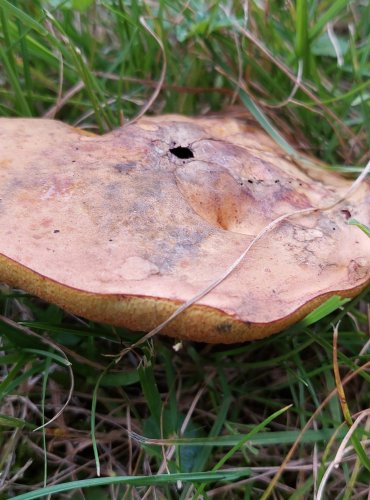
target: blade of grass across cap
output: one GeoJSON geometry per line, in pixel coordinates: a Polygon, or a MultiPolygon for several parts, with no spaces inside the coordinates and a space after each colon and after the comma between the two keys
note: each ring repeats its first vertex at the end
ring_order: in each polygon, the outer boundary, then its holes
{"type": "Polygon", "coordinates": [[[168,318],[129,347],[122,350],[116,358],[117,363],[131,350],[147,341],[159,332],[185,310],[197,302],[220,284],[241,264],[253,246],[261,240],[268,233],[284,220],[301,215],[305,215],[330,210],[349,198],[356,190],[370,172],[370,160],[360,175],[354,181],[343,195],[341,195],[333,202],[327,205],[315,207],[311,207],[286,213],[274,219],[268,224],[258,233],[234,262],[217,278],[197,294],[177,308],[168,318]]]}

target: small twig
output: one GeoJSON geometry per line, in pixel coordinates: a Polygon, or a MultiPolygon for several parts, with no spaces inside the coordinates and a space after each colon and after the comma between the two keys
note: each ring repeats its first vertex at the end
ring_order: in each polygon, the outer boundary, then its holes
{"type": "Polygon", "coordinates": [[[58,97],[56,104],[51,107],[50,107],[48,111],[44,113],[43,117],[46,118],[54,118],[55,116],[70,99],[84,88],[85,85],[83,81],[80,81],[76,84],[68,91],[66,93],[62,98],[62,96],[58,97]]]}

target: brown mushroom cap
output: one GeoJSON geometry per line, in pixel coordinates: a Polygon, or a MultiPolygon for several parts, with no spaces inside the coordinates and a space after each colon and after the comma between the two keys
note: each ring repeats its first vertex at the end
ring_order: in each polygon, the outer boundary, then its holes
{"type": "MultiPolygon", "coordinates": [[[[29,292],[87,318],[147,332],[163,321],[182,303],[190,299],[214,280],[239,256],[257,233],[278,216],[296,210],[328,204],[346,192],[351,182],[324,170],[298,168],[260,128],[226,118],[192,118],[170,115],[146,119],[102,136],[89,134],[56,121],[37,119],[0,119],[0,280],[29,292]]],[[[364,182],[350,199],[330,210],[293,217],[280,223],[254,246],[239,267],[222,283],[165,327],[163,333],[185,339],[225,343],[261,338],[287,327],[334,294],[351,298],[370,282],[370,240],[357,228],[346,223],[349,214],[365,224],[370,225],[370,183],[364,182]]]]}

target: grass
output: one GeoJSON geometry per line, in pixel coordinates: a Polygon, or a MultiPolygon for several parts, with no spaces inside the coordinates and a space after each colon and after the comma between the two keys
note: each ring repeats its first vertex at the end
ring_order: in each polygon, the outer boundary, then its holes
{"type": "MultiPolygon", "coordinates": [[[[157,336],[115,364],[109,356],[134,342],[138,336],[123,329],[83,321],[20,291],[0,286],[0,334],[2,355],[0,359],[0,498],[37,498],[54,493],[60,498],[191,498],[311,498],[318,492],[328,498],[365,498],[369,491],[369,461],[364,440],[369,440],[369,290],[351,302],[333,299],[290,330],[257,342],[227,347],[185,343],[176,351],[171,340],[157,336]],[[348,429],[354,430],[353,422],[359,425],[347,442],[348,429]],[[341,320],[335,340],[332,326],[341,320]],[[329,468],[335,459],[341,462],[338,468],[329,468]]],[[[314,154],[337,170],[356,174],[369,159],[370,117],[370,3],[345,1],[249,2],[244,9],[241,2],[183,1],[127,2],[123,0],[17,1],[0,0],[0,116],[47,116],[98,132],[110,130],[150,106],[149,112],[195,114],[227,109],[229,113],[240,113],[246,107],[282,146],[314,154]]]]}

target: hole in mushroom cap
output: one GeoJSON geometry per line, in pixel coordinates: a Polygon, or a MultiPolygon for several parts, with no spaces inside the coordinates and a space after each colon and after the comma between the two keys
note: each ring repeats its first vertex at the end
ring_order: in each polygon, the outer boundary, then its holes
{"type": "Polygon", "coordinates": [[[351,212],[347,209],[342,209],[341,212],[344,216],[346,220],[349,220],[351,217],[351,212]]]}
{"type": "Polygon", "coordinates": [[[180,146],[178,147],[170,148],[169,150],[172,154],[178,158],[183,159],[195,158],[194,157],[194,155],[192,151],[189,147],[184,147],[180,146]]]}

